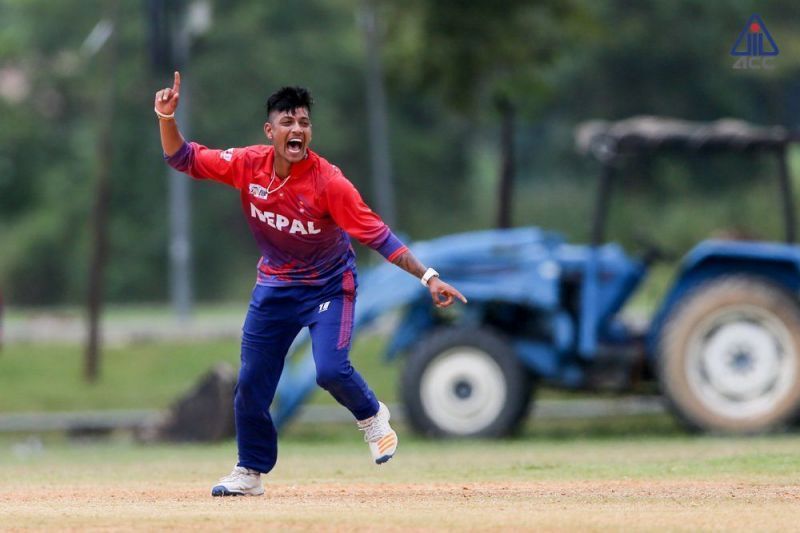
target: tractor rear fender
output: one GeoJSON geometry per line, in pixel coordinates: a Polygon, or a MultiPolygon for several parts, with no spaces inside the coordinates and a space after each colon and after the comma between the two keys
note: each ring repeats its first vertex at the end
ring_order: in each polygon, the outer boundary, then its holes
{"type": "Polygon", "coordinates": [[[796,297],[800,291],[800,246],[777,243],[726,241],[704,241],[687,255],[666,296],[650,325],[647,341],[648,357],[652,359],[657,355],[657,344],[666,320],[676,305],[695,288],[713,278],[737,274],[747,274],[766,279],[783,288],[796,297]]]}

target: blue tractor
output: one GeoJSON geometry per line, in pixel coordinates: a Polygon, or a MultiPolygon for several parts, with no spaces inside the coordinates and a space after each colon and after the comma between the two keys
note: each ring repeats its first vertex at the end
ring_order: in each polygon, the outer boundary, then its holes
{"type": "MultiPolygon", "coordinates": [[[[578,149],[597,158],[602,166],[588,246],[569,244],[557,233],[532,227],[458,234],[416,244],[413,249],[423,262],[434,266],[469,298],[470,304],[442,312],[431,306],[429,296],[419,284],[391,265],[380,266],[362,276],[355,324],[357,329],[395,308],[401,311],[389,348],[389,358],[405,353],[401,392],[409,423],[420,433],[433,436],[496,437],[512,434],[526,417],[537,382],[572,390],[625,390],[644,379],[655,378],[672,411],[690,428],[721,433],[753,433],[773,430],[794,421],[800,407],[800,248],[795,242],[795,219],[786,152],[794,137],[781,127],[761,128],[733,119],[701,124],[663,118],[639,117],[613,123],[595,121],[582,125],[576,133],[578,149]],[[632,256],[605,238],[610,195],[617,168],[629,155],[667,151],[706,153],[733,151],[771,155],[779,160],[779,204],[785,229],[784,243],[729,239],[701,241],[682,259],[669,289],[651,319],[632,325],[619,313],[647,277],[649,265],[663,253],[652,244],[642,256],[632,256]]],[[[308,353],[282,378],[276,415],[277,421],[286,420],[313,386],[313,364],[308,353]]]]}

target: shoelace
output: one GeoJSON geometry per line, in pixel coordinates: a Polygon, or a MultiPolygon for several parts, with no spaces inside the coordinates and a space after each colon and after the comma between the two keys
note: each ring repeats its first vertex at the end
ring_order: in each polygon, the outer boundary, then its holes
{"type": "Polygon", "coordinates": [[[230,482],[239,480],[249,476],[255,475],[244,467],[236,466],[230,474],[220,479],[220,482],[230,482]]]}
{"type": "Polygon", "coordinates": [[[365,432],[364,439],[367,442],[375,442],[390,432],[389,422],[382,417],[376,415],[370,419],[358,422],[359,429],[365,432]]]}

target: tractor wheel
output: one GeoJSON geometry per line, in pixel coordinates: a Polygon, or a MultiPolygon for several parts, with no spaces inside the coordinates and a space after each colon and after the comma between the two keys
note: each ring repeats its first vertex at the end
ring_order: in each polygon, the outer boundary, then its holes
{"type": "Polygon", "coordinates": [[[777,429],[791,422],[800,407],[800,310],[795,300],[778,287],[756,277],[740,275],[714,279],[698,287],[685,297],[668,318],[661,337],[658,367],[660,385],[669,404],[684,423],[694,429],[722,433],[752,434],[777,429]]]}
{"type": "Polygon", "coordinates": [[[420,433],[430,436],[469,437],[502,437],[513,433],[526,416],[531,399],[532,381],[530,373],[517,356],[512,346],[495,332],[481,328],[467,329],[441,328],[430,334],[409,354],[402,378],[402,397],[411,426],[420,433]]]}

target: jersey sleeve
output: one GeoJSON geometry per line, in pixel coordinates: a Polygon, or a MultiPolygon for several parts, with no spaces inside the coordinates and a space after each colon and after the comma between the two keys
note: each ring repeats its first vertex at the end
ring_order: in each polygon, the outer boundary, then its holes
{"type": "Polygon", "coordinates": [[[368,207],[355,187],[336,169],[324,192],[324,196],[327,201],[328,210],[336,224],[361,243],[375,250],[391,262],[408,249],[393,233],[380,217],[368,207]]]}
{"type": "Polygon", "coordinates": [[[185,142],[173,156],[165,156],[166,162],[172,167],[197,179],[209,179],[223,183],[240,190],[247,180],[246,171],[248,167],[246,159],[246,150],[242,149],[232,148],[225,150],[211,149],[194,142],[185,142]]]}

